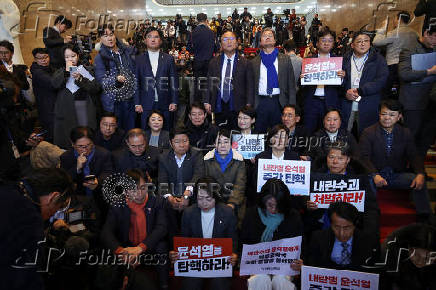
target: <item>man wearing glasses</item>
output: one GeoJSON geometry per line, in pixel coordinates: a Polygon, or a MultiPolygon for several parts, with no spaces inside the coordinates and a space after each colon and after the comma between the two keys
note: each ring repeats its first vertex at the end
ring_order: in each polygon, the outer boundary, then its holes
{"type": "Polygon", "coordinates": [[[125,130],[128,130],[135,127],[135,113],[133,97],[136,92],[136,80],[134,75],[135,67],[133,58],[135,54],[135,48],[126,46],[117,39],[114,33],[114,27],[110,24],[104,24],[98,31],[101,43],[101,48],[94,60],[95,70],[95,74],[97,81],[103,86],[103,92],[101,96],[102,106],[105,111],[112,112],[117,116],[119,127],[125,130]]]}
{"type": "Polygon", "coordinates": [[[254,105],[254,98],[253,75],[251,63],[243,57],[240,56],[236,50],[237,46],[237,42],[235,33],[231,31],[225,31],[221,38],[221,47],[222,51],[221,55],[215,57],[209,62],[208,73],[208,89],[204,93],[204,103],[208,113],[215,112],[215,122],[218,126],[226,128],[230,130],[237,129],[237,112],[243,107],[247,105],[254,105]]]}
{"type": "Polygon", "coordinates": [[[343,126],[350,132],[354,132],[357,137],[366,128],[378,122],[378,108],[387,80],[389,73],[386,61],[374,48],[371,48],[371,39],[368,33],[364,31],[358,31],[354,36],[351,46],[352,50],[343,57],[343,69],[345,72],[345,77],[343,82],[343,86],[345,91],[345,96],[342,100],[341,108],[343,116],[343,126]]]}
{"type": "Polygon", "coordinates": [[[115,170],[116,172],[123,173],[127,172],[129,169],[138,168],[147,173],[153,179],[157,177],[158,161],[159,151],[156,147],[148,146],[148,142],[145,131],[139,128],[134,128],[127,132],[125,140],[127,146],[124,148],[113,152],[113,158],[115,170]]]}
{"type": "Polygon", "coordinates": [[[43,129],[48,130],[48,133],[45,139],[50,141],[53,137],[54,123],[54,107],[56,99],[57,90],[53,88],[51,83],[53,70],[52,66],[50,64],[50,57],[46,48],[35,48],[32,52],[34,57],[34,61],[30,67],[30,71],[32,75],[32,84],[37,106],[39,120],[43,129]]]}
{"type": "MultiPolygon", "coordinates": [[[[339,95],[342,90],[340,86],[324,85],[310,85],[306,86],[302,86],[302,90],[305,102],[304,105],[304,125],[310,134],[322,127],[322,121],[327,109],[335,108],[339,109],[340,105],[339,100],[339,95]]],[[[317,44],[318,54],[311,57],[320,58],[327,59],[335,56],[331,52],[334,46],[335,34],[325,27],[319,31],[317,44]]],[[[337,75],[343,78],[346,73],[342,70],[337,72],[337,75]]]]}
{"type": "Polygon", "coordinates": [[[141,118],[141,128],[145,128],[148,126],[147,122],[152,110],[159,110],[164,115],[164,129],[169,130],[172,126],[170,112],[174,112],[177,110],[178,98],[178,78],[173,57],[166,53],[160,52],[163,36],[162,31],[157,30],[157,28],[151,26],[146,30],[145,37],[145,41],[147,49],[144,53],[136,58],[136,77],[138,84],[138,90],[134,97],[135,105],[135,112],[142,113],[141,118]]]}

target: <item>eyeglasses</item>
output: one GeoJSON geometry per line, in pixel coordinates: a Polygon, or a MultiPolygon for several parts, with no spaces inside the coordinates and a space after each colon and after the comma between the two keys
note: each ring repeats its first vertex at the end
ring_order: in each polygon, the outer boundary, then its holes
{"type": "Polygon", "coordinates": [[[155,36],[151,35],[147,35],[146,38],[149,39],[160,39],[160,36],[158,35],[153,35],[155,36]]]}
{"type": "Polygon", "coordinates": [[[283,114],[282,117],[285,118],[292,118],[295,116],[292,114],[283,114]]]}
{"type": "Polygon", "coordinates": [[[231,40],[232,41],[236,39],[235,37],[223,37],[223,39],[222,37],[223,41],[226,41],[224,42],[231,40]]]}
{"type": "Polygon", "coordinates": [[[85,145],[76,145],[75,143],[74,147],[77,149],[87,149],[91,147],[92,147],[93,143],[89,143],[85,145]]]}

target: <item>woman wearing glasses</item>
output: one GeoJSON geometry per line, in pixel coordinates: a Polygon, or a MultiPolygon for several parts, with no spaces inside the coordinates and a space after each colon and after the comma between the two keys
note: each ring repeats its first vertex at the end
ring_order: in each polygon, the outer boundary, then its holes
{"type": "Polygon", "coordinates": [[[59,146],[66,149],[70,148],[71,144],[69,140],[68,135],[72,128],[79,126],[88,126],[94,129],[97,127],[96,113],[99,100],[100,87],[93,75],[92,68],[81,65],[79,61],[80,51],[78,47],[71,45],[67,45],[63,51],[66,63],[65,67],[59,69],[53,74],[52,83],[53,87],[58,90],[54,111],[55,116],[54,125],[54,143],[59,146]]]}

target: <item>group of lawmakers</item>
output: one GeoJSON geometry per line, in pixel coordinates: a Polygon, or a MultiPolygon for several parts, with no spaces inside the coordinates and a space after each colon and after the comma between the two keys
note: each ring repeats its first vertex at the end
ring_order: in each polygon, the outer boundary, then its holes
{"type": "MultiPolygon", "coordinates": [[[[422,148],[416,145],[417,132],[398,124],[406,113],[400,101],[381,99],[389,72],[385,60],[371,45],[371,37],[362,31],[354,35],[351,52],[343,58],[343,69],[336,73],[343,80],[340,86],[315,85],[301,88],[304,99],[304,115],[298,110],[296,93],[298,77],[290,57],[279,52],[275,45],[274,31],[266,27],[261,34],[259,55],[249,62],[236,52],[236,35],[230,31],[223,32],[221,39],[221,54],[209,60],[196,57],[192,66],[199,86],[203,75],[207,81],[206,90],[197,85],[195,90],[197,101],[190,104],[187,126],[173,128],[169,114],[178,110],[178,77],[173,58],[159,50],[163,35],[151,26],[144,36],[148,51],[133,59],[133,52],[116,39],[113,28],[107,24],[98,32],[103,46],[95,59],[95,78],[90,69],[77,65],[78,54],[74,47],[66,46],[63,50],[66,66],[53,77],[59,88],[64,88],[65,104],[56,104],[53,131],[53,143],[68,150],[60,154],[60,167],[69,174],[58,178],[77,184],[73,195],[65,188],[40,183],[52,173],[48,171],[28,180],[27,189],[36,192],[28,198],[40,198],[38,205],[46,211],[42,218],[51,222],[50,231],[67,230],[67,236],[75,236],[61,214],[70,208],[74,196],[86,196],[94,201],[101,223],[88,245],[108,249],[127,260],[134,270],[127,270],[123,267],[101,267],[92,283],[99,289],[118,289],[122,287],[142,287],[168,289],[169,262],[156,265],[159,287],[130,259],[145,254],[169,255],[172,262],[178,259],[178,253],[171,250],[173,236],[233,239],[233,253],[229,262],[235,265],[243,243],[267,242],[290,237],[303,236],[302,259],[294,261],[290,266],[298,271],[302,265],[363,271],[370,257],[376,262],[379,247],[379,211],[376,199],[376,188],[411,189],[419,221],[429,222],[433,217],[426,187],[422,148]],[[353,205],[343,202],[333,203],[327,211],[301,197],[291,196],[288,187],[279,179],[269,179],[258,194],[256,185],[259,159],[311,161],[312,171],[329,176],[359,174],[366,192],[365,212],[359,213],[353,205]],[[136,190],[125,190],[127,197],[124,208],[105,202],[105,180],[114,173],[124,173],[135,182],[136,190]],[[265,150],[251,160],[244,160],[241,154],[232,147],[232,129],[244,134],[266,133],[265,150]],[[99,99],[105,112],[100,114],[99,129],[95,135],[91,119],[98,83],[104,89],[99,99]],[[222,190],[214,191],[208,186],[201,188],[198,184],[218,184],[222,190]],[[141,128],[135,128],[135,113],[141,113],[141,128]],[[153,181],[161,194],[152,194],[148,187],[153,181]],[[301,137],[305,140],[316,140],[316,144],[295,142],[301,137]],[[213,111],[216,125],[211,124],[207,117],[213,111]],[[302,117],[305,128],[298,124],[302,117]],[[358,142],[351,132],[360,137],[358,142]],[[53,199],[62,192],[62,198],[53,199]]],[[[403,289],[410,289],[406,277],[410,277],[424,289],[431,286],[434,278],[426,264],[412,258],[402,261],[399,272],[391,274],[383,269],[387,284],[403,289]]],[[[295,287],[290,276],[253,275],[248,281],[249,289],[291,289],[295,287]]],[[[392,238],[405,236],[410,255],[417,249],[429,250],[434,244],[433,227],[421,225],[409,231],[431,237],[423,247],[421,236],[414,240],[402,230],[392,238]]],[[[335,35],[326,28],[319,31],[317,58],[331,58],[335,35]]],[[[433,47],[436,28],[430,27],[416,43],[425,47],[433,47]]],[[[421,74],[400,63],[402,75],[414,74],[414,82],[434,73],[433,69],[421,74]]],[[[185,289],[200,289],[205,279],[184,278],[181,287],[185,289]]],[[[209,284],[212,289],[229,289],[229,278],[211,278],[209,284]]],[[[193,30],[191,49],[202,49],[200,44],[209,45],[193,30]]],[[[197,29],[207,35],[205,15],[199,13],[197,29]]],[[[31,135],[29,141],[36,151],[42,143],[40,136],[31,135]]]]}

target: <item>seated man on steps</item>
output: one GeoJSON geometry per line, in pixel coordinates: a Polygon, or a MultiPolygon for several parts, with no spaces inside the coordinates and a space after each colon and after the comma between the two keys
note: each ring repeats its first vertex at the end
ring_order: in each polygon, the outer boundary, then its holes
{"type": "Polygon", "coordinates": [[[431,215],[431,208],[425,181],[425,175],[424,162],[417,152],[413,136],[409,129],[402,126],[396,123],[402,118],[402,106],[400,102],[396,100],[389,99],[381,102],[380,109],[379,122],[369,127],[363,131],[359,142],[361,160],[371,173],[375,187],[393,189],[413,189],[412,194],[417,213],[418,221],[426,222],[431,215]]]}

